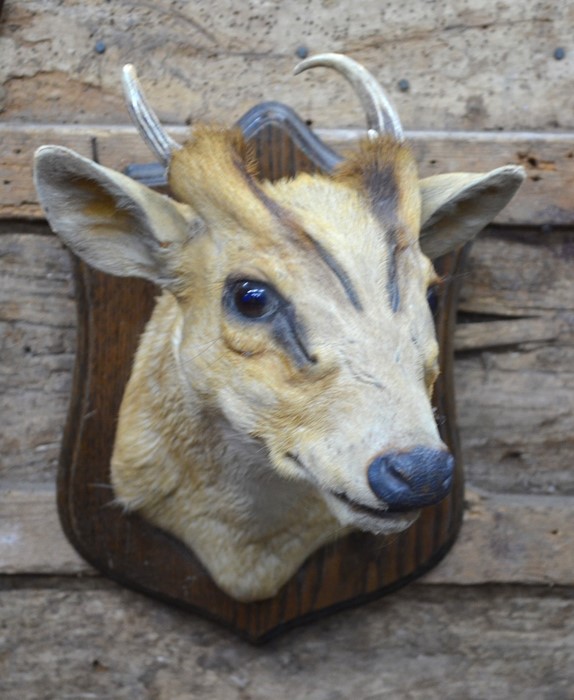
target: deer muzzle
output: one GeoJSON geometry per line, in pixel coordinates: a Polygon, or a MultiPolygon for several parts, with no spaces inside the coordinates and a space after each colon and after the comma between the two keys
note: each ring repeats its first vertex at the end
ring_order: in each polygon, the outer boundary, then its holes
{"type": "Polygon", "coordinates": [[[436,504],[448,494],[452,486],[454,473],[454,460],[451,454],[446,451],[423,447],[416,447],[408,451],[389,452],[377,456],[368,467],[368,483],[374,494],[387,505],[390,512],[400,512],[409,511],[436,504]]]}

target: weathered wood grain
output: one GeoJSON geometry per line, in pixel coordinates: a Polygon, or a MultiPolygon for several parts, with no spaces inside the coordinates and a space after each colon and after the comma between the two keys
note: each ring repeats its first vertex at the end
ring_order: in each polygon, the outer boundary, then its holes
{"type": "Polygon", "coordinates": [[[33,122],[49,121],[67,123],[126,122],[118,76],[123,63],[137,63],[164,122],[183,123],[190,119],[237,118],[252,105],[268,98],[288,102],[303,116],[322,126],[360,126],[363,120],[356,98],[338,77],[317,70],[307,76],[292,77],[292,68],[299,59],[296,53],[332,51],[346,52],[365,64],[385,84],[407,127],[419,129],[497,130],[574,128],[574,95],[564,88],[572,72],[574,54],[569,50],[574,16],[571,4],[525,0],[519,3],[487,3],[474,0],[452,0],[448,3],[410,3],[394,0],[382,4],[374,0],[306,0],[294,6],[280,1],[235,3],[230,0],[159,1],[138,3],[128,0],[110,3],[48,0],[6,0],[0,42],[0,81],[5,119],[33,122]],[[561,61],[554,57],[557,47],[566,49],[561,61]]]}
{"type": "MultiPolygon", "coordinates": [[[[471,483],[494,492],[574,494],[574,472],[571,465],[574,452],[574,279],[572,275],[574,256],[574,235],[567,231],[504,230],[481,238],[473,248],[460,298],[461,320],[472,321],[488,319],[489,335],[485,339],[475,338],[475,348],[459,354],[455,363],[458,415],[464,454],[471,483]]],[[[472,324],[460,326],[459,343],[472,332],[472,324]]]]}
{"type": "Polygon", "coordinates": [[[560,334],[562,324],[560,319],[523,318],[518,320],[506,319],[502,322],[498,321],[459,324],[456,330],[456,337],[455,350],[459,352],[482,350],[496,348],[502,348],[519,345],[526,343],[550,341],[555,340],[560,334]]]}
{"type": "MultiPolygon", "coordinates": [[[[459,538],[451,551],[439,565],[421,579],[421,583],[432,585],[443,584],[472,585],[521,583],[535,585],[551,585],[574,586],[574,497],[525,496],[515,497],[481,493],[470,489],[467,494],[463,526],[459,538]]],[[[65,576],[84,574],[95,575],[93,569],[81,559],[64,537],[57,515],[55,491],[53,487],[20,489],[0,489],[0,574],[50,575],[65,576]]]]}
{"type": "MultiPolygon", "coordinates": [[[[574,225],[574,204],[569,192],[574,191],[574,134],[538,134],[534,133],[488,134],[472,132],[463,133],[443,132],[409,132],[407,136],[417,157],[421,176],[457,171],[487,171],[505,164],[519,164],[525,167],[528,177],[517,196],[497,219],[497,223],[520,225],[574,225]]],[[[32,177],[32,160],[35,149],[44,144],[55,144],[73,148],[83,155],[97,159],[100,163],[119,170],[134,162],[151,162],[153,158],[132,127],[94,125],[76,126],[29,126],[13,123],[0,124],[0,142],[4,143],[0,157],[0,218],[42,218],[42,213],[38,205],[32,177]]],[[[365,133],[359,130],[319,130],[318,135],[328,144],[342,152],[352,149],[365,133]]],[[[183,142],[190,131],[185,126],[169,130],[173,137],[183,142]]]]}
{"type": "Polygon", "coordinates": [[[59,521],[56,505],[56,494],[53,486],[44,489],[30,488],[18,490],[0,490],[0,574],[27,574],[37,575],[56,574],[63,575],[94,574],[93,570],[83,561],[64,536],[59,521]]]}
{"type": "Polygon", "coordinates": [[[83,700],[349,700],[509,700],[571,700],[574,683],[574,601],[570,591],[549,588],[489,587],[478,589],[414,585],[393,596],[303,627],[259,649],[242,643],[204,620],[162,606],[104,582],[85,581],[75,584],[35,581],[33,589],[14,585],[0,595],[0,617],[4,633],[0,642],[0,690],[3,700],[83,700]]]}
{"type": "Polygon", "coordinates": [[[478,245],[473,248],[461,292],[459,305],[462,313],[505,318],[535,317],[544,314],[557,314],[565,322],[561,330],[567,334],[574,330],[568,323],[574,310],[574,296],[572,286],[572,266],[574,262],[574,236],[571,229],[555,228],[551,225],[540,229],[515,228],[489,229],[489,235],[482,234],[478,245]]]}
{"type": "Polygon", "coordinates": [[[31,217],[41,218],[33,181],[32,163],[35,150],[43,144],[53,143],[76,150],[79,154],[93,158],[93,141],[89,131],[72,129],[33,128],[20,128],[15,124],[10,125],[2,124],[0,128],[0,142],[2,146],[0,160],[0,218],[26,219],[31,217]],[[37,138],[41,135],[42,143],[37,138]]]}
{"type": "Polygon", "coordinates": [[[498,495],[478,492],[468,489],[467,494],[467,505],[461,534],[450,555],[424,578],[424,583],[454,583],[462,585],[473,585],[491,583],[513,583],[574,586],[574,538],[572,534],[574,523],[574,498],[566,497],[498,495]]]}
{"type": "Polygon", "coordinates": [[[8,233],[0,230],[0,411],[2,426],[0,430],[0,479],[21,483],[37,483],[54,479],[71,386],[71,373],[74,361],[76,316],[71,277],[69,256],[47,227],[10,225],[9,230],[20,229],[29,233],[8,233]]]}

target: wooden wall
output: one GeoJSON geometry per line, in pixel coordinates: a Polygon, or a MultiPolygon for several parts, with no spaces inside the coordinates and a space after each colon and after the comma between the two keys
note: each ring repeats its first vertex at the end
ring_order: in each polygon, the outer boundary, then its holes
{"type": "Polygon", "coordinates": [[[509,1],[455,0],[444,2],[316,0],[185,1],[5,0],[0,23],[0,692],[2,698],[288,699],[339,700],[506,698],[564,700],[574,697],[574,92],[574,4],[539,0],[509,1]],[[100,578],[79,559],[61,535],[54,506],[54,481],[75,349],[75,305],[68,256],[41,219],[30,177],[33,148],[45,142],[64,144],[116,168],[149,157],[128,123],[117,78],[122,63],[135,62],[157,111],[179,137],[195,119],[233,121],[259,100],[277,99],[293,106],[334,144],[354,141],[363,122],[355,98],[339,78],[319,71],[293,78],[290,71],[302,51],[346,51],[377,74],[399,109],[425,174],[456,169],[480,170],[511,162],[524,164],[529,178],[519,197],[475,245],[464,281],[457,332],[456,382],[460,430],[469,484],[464,528],[456,548],[435,572],[396,595],[295,631],[261,649],[252,648],[209,623],[142,598],[100,578]]]}

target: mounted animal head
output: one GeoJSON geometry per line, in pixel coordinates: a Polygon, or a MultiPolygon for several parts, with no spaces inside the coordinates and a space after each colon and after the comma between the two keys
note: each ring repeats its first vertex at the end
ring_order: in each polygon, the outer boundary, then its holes
{"type": "Polygon", "coordinates": [[[86,262],[112,275],[145,277],[164,289],[140,344],[121,410],[111,470],[117,500],[183,540],[197,555],[221,587],[235,597],[247,601],[273,595],[313,550],[353,527],[381,534],[402,530],[414,521],[420,508],[444,499],[452,483],[453,461],[438,434],[430,399],[438,372],[438,348],[426,291],[438,281],[430,260],[469,241],[506,205],[524,179],[521,169],[510,165],[485,174],[452,174],[420,179],[398,118],[379,85],[366,70],[345,56],[326,54],[303,61],[297,72],[316,66],[332,66],[352,83],[366,110],[369,130],[364,141],[329,174],[303,174],[273,183],[259,179],[251,151],[237,130],[198,125],[183,147],[168,137],[142,96],[133,68],[126,67],[125,81],[131,112],[144,138],[167,167],[171,197],[163,196],[117,173],[58,146],[44,146],[36,154],[36,186],[52,229],[86,262]]]}

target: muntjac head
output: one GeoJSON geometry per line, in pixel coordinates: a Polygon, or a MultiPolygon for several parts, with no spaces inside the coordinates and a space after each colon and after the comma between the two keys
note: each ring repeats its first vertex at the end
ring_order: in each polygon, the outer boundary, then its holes
{"type": "Polygon", "coordinates": [[[452,483],[453,460],[439,437],[430,401],[438,371],[438,347],[426,293],[438,280],[430,260],[467,242],[506,205],[524,179],[521,169],[510,165],[485,174],[452,174],[420,179],[397,116],[374,77],[352,60],[332,53],[305,60],[297,70],[329,65],[350,80],[367,111],[368,133],[356,150],[329,174],[306,174],[273,183],[259,179],[253,155],[237,130],[198,125],[183,147],[168,137],[142,96],[132,68],[126,68],[125,79],[131,112],[144,138],[167,167],[171,197],[162,196],[118,173],[57,146],[43,146],[36,155],[36,186],[50,224],[71,249],[91,265],[112,275],[145,277],[164,289],[141,341],[122,405],[112,463],[113,484],[118,501],[183,540],[197,555],[220,586],[237,599],[252,600],[273,595],[312,551],[352,527],[382,534],[400,531],[413,522],[421,508],[444,499],[452,483]]]}

